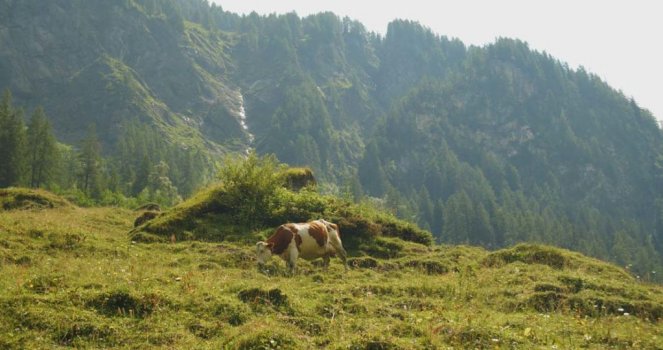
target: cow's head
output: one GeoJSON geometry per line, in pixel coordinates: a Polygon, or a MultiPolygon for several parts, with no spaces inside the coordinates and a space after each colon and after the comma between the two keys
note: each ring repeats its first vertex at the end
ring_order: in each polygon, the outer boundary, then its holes
{"type": "Polygon", "coordinates": [[[256,255],[257,261],[259,265],[263,265],[265,264],[271,259],[272,253],[271,249],[273,245],[272,243],[269,243],[261,241],[256,244],[256,255]]]}

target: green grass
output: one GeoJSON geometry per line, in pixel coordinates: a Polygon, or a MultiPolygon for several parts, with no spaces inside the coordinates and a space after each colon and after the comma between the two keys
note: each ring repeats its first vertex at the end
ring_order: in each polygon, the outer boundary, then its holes
{"type": "Polygon", "coordinates": [[[5,210],[39,208],[47,208],[66,207],[71,206],[71,203],[64,199],[44,190],[36,189],[17,188],[11,187],[9,188],[0,189],[0,211],[5,210]]]}
{"type": "Polygon", "coordinates": [[[637,349],[663,347],[662,307],[663,287],[639,282],[617,267],[567,250],[535,245],[521,245],[495,252],[467,246],[428,246],[391,237],[379,237],[383,251],[372,252],[374,256],[356,255],[349,260],[352,268],[346,272],[336,258],[325,272],[318,262],[299,261],[297,275],[286,277],[284,262],[274,260],[263,273],[256,268],[251,243],[183,241],[144,244],[131,241],[129,233],[137,212],[115,208],[78,208],[70,205],[49,209],[7,210],[0,213],[0,349],[77,347],[86,348],[298,349],[303,348],[347,349],[514,348],[522,349],[543,348],[637,349]]]}

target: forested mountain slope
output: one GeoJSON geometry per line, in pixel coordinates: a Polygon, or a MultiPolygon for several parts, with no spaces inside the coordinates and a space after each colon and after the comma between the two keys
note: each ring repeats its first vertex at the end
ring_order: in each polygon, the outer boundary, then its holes
{"type": "Polygon", "coordinates": [[[156,181],[185,197],[212,174],[221,154],[254,148],[261,154],[274,153],[283,163],[311,166],[326,190],[350,192],[357,200],[366,197],[431,230],[440,241],[480,244],[490,247],[531,240],[562,245],[629,266],[648,279],[663,262],[663,135],[649,112],[583,69],[575,70],[518,40],[501,39],[486,47],[466,47],[462,42],[437,35],[416,22],[392,21],[384,37],[367,31],[361,23],[326,12],[302,18],[295,14],[238,16],[200,0],[48,1],[0,0],[0,88],[12,91],[14,104],[30,111],[42,105],[60,141],[79,148],[90,123],[95,125],[106,161],[101,169],[102,184],[115,192],[137,196],[156,181]]]}

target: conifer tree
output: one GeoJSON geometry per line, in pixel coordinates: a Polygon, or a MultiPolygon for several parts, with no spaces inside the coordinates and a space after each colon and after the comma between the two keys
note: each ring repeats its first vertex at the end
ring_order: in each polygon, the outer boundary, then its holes
{"type": "Polygon", "coordinates": [[[59,162],[57,143],[50,124],[46,117],[42,108],[38,107],[34,112],[28,126],[27,137],[28,142],[27,151],[27,156],[29,175],[29,185],[34,188],[41,187],[53,178],[59,162]]]}
{"type": "Polygon", "coordinates": [[[16,186],[21,184],[25,171],[25,126],[23,120],[23,114],[21,110],[15,110],[12,105],[12,96],[10,90],[5,90],[0,106],[0,187],[16,186]]]}
{"type": "Polygon", "coordinates": [[[101,148],[94,125],[89,126],[86,138],[82,141],[78,156],[80,166],[79,181],[81,190],[89,196],[96,199],[101,198],[101,148]]]}
{"type": "Polygon", "coordinates": [[[378,149],[375,143],[371,143],[367,147],[363,158],[359,164],[358,169],[359,178],[363,187],[369,195],[376,196],[382,196],[386,191],[388,183],[387,178],[385,174],[378,155],[379,154],[378,149]]]}

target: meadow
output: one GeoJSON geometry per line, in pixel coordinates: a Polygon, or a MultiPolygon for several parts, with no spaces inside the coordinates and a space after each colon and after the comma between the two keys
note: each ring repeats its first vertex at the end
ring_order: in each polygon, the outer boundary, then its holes
{"type": "Polygon", "coordinates": [[[169,240],[149,243],[136,241],[130,233],[138,212],[119,208],[81,208],[63,201],[52,205],[0,206],[0,349],[102,348],[153,349],[161,348],[218,349],[473,349],[576,349],[663,349],[663,287],[639,281],[622,268],[566,250],[546,246],[526,244],[492,252],[477,247],[418,244],[393,237],[379,237],[380,246],[394,249],[370,255],[354,249],[347,272],[336,258],[326,272],[318,262],[299,261],[296,275],[287,276],[284,262],[274,259],[267,269],[258,271],[253,254],[253,243],[237,241],[169,240]]]}

